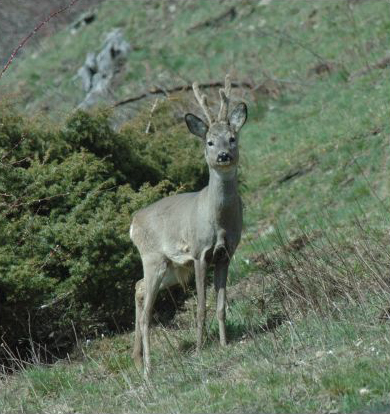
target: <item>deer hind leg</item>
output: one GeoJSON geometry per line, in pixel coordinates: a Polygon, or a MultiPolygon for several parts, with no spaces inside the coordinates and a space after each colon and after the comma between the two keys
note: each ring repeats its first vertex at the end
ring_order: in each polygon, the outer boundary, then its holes
{"type": "Polygon", "coordinates": [[[135,290],[135,308],[136,312],[135,331],[135,336],[133,354],[132,354],[135,364],[138,369],[142,369],[143,356],[142,339],[142,335],[140,323],[141,314],[143,310],[144,290],[144,279],[142,279],[137,282],[135,290]]]}
{"type": "Polygon", "coordinates": [[[156,299],[162,280],[167,269],[167,265],[166,260],[162,257],[153,255],[143,258],[144,282],[143,308],[140,314],[139,325],[140,323],[140,330],[142,337],[143,353],[144,371],[144,375],[147,379],[151,369],[150,354],[150,335],[149,330],[151,317],[154,303],[156,299]]]}

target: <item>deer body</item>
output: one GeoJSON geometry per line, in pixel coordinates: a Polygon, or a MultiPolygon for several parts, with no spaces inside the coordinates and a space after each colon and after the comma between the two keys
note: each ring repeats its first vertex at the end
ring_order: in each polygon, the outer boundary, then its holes
{"type": "Polygon", "coordinates": [[[240,239],[242,224],[242,214],[241,199],[237,192],[237,181],[235,176],[229,181],[224,180],[216,174],[211,173],[210,184],[199,192],[187,193],[167,197],[137,212],[133,219],[131,230],[131,238],[138,248],[142,257],[150,252],[159,251],[165,259],[178,266],[184,266],[211,253],[211,257],[216,244],[227,249],[229,255],[233,254],[240,239]]]}
{"type": "MultiPolygon", "coordinates": [[[[246,120],[246,106],[242,103],[234,110],[229,121],[227,117],[227,101],[230,90],[230,82],[227,76],[225,91],[221,91],[222,104],[220,114],[225,104],[226,118],[213,123],[209,112],[205,113],[209,120],[209,127],[200,119],[191,114],[186,114],[186,122],[191,132],[205,140],[205,154],[210,174],[208,186],[198,192],[180,194],[164,198],[137,212],[134,216],[130,230],[130,236],[140,252],[145,277],[136,284],[136,330],[133,356],[138,366],[144,361],[144,370],[146,377],[150,370],[149,324],[153,305],[159,290],[178,284],[185,285],[195,272],[198,301],[197,316],[198,327],[197,334],[197,350],[201,349],[203,329],[205,321],[205,280],[207,269],[213,262],[214,266],[214,283],[217,294],[217,315],[219,326],[221,344],[226,346],[225,312],[226,290],[226,279],[230,260],[240,240],[242,227],[242,205],[237,186],[238,145],[237,145],[238,131],[246,120]]],[[[195,84],[195,94],[203,109],[207,111],[205,96],[201,97],[195,84]]]]}

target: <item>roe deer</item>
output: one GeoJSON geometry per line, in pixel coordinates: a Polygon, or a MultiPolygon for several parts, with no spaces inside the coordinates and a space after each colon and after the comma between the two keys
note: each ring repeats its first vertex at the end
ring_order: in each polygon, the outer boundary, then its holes
{"type": "Polygon", "coordinates": [[[149,327],[153,305],[159,290],[178,284],[185,284],[195,272],[197,296],[197,352],[201,347],[206,314],[205,301],[206,292],[205,279],[208,266],[214,264],[214,281],[217,297],[217,315],[221,345],[226,345],[225,311],[226,293],[226,282],[230,260],[240,240],[242,228],[242,204],[237,187],[237,168],[239,159],[238,134],[247,117],[247,108],[245,103],[239,103],[228,117],[228,109],[231,86],[228,74],[225,80],[225,88],[220,90],[221,105],[217,119],[212,117],[205,95],[201,95],[197,83],[193,84],[193,92],[207,119],[206,123],[193,114],[185,114],[185,120],[190,132],[203,140],[206,160],[209,168],[209,184],[199,192],[184,193],[164,198],[138,211],[133,218],[130,230],[130,237],[139,250],[142,259],[144,278],[137,282],[135,297],[136,312],[135,341],[133,355],[136,363],[140,368],[144,362],[144,374],[146,378],[150,371],[150,350],[149,327]]]}

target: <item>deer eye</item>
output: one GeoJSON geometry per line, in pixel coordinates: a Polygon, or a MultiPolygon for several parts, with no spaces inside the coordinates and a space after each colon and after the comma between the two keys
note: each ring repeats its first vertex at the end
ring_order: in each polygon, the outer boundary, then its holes
{"type": "Polygon", "coordinates": [[[207,143],[209,147],[210,145],[210,147],[214,145],[215,144],[211,141],[208,141],[207,143]]]}
{"type": "Polygon", "coordinates": [[[236,142],[236,139],[234,137],[230,137],[229,142],[232,143],[236,142]]]}

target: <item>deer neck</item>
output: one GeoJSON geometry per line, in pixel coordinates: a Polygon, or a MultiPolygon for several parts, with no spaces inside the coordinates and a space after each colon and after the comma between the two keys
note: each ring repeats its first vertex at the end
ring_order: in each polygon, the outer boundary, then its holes
{"type": "Polygon", "coordinates": [[[208,210],[212,220],[215,220],[217,224],[222,225],[228,221],[232,216],[233,211],[238,207],[239,200],[238,189],[237,170],[235,169],[231,171],[222,173],[213,169],[210,169],[208,192],[208,210]]]}

